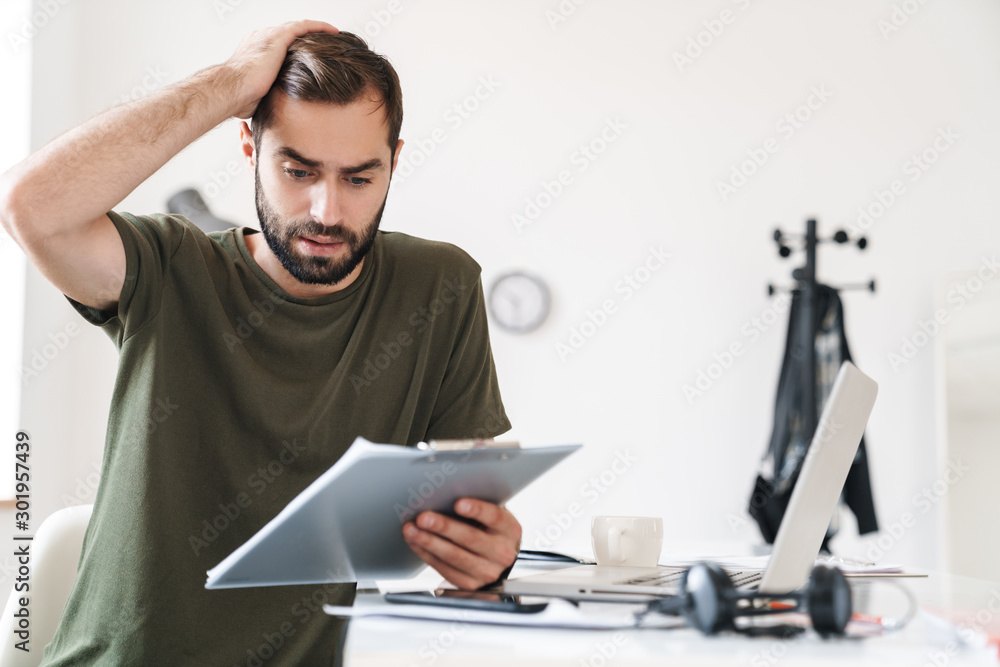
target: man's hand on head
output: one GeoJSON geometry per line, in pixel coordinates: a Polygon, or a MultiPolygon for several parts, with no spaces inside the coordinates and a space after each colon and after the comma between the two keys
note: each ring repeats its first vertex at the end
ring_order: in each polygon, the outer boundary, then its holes
{"type": "Polygon", "coordinates": [[[474,520],[474,524],[434,512],[422,512],[415,520],[403,526],[404,539],[418,556],[455,586],[463,589],[474,590],[493,582],[515,561],[518,553],[522,532],[519,522],[508,510],[495,504],[470,498],[462,498],[455,503],[455,511],[459,516],[474,520]]]}
{"type": "Polygon", "coordinates": [[[236,51],[223,66],[229,69],[235,78],[235,98],[238,110],[233,114],[236,118],[246,119],[252,116],[259,102],[270,89],[276,78],[289,48],[296,38],[309,33],[321,32],[338,33],[338,29],[325,21],[301,20],[251,32],[242,42],[236,51]]]}

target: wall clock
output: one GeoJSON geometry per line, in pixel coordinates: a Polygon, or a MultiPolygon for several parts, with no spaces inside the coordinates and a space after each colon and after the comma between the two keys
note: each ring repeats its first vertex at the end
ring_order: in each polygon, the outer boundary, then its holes
{"type": "Polygon", "coordinates": [[[506,330],[515,333],[527,333],[536,329],[542,324],[548,315],[550,307],[550,295],[548,287],[542,279],[526,273],[517,271],[504,274],[497,278],[490,289],[487,301],[489,310],[497,324],[506,330]]]}

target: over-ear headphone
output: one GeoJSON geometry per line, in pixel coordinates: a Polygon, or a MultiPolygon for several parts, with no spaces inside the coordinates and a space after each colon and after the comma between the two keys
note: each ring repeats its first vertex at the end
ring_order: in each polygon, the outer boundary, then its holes
{"type": "Polygon", "coordinates": [[[683,574],[680,594],[651,602],[646,613],[653,612],[684,616],[691,625],[707,635],[726,630],[741,631],[734,620],[740,616],[752,616],[799,611],[808,611],[814,629],[823,636],[843,635],[852,613],[851,589],[841,571],[837,568],[822,564],[814,566],[806,590],[780,594],[772,594],[736,589],[726,572],[717,563],[702,562],[694,565],[683,574]]]}

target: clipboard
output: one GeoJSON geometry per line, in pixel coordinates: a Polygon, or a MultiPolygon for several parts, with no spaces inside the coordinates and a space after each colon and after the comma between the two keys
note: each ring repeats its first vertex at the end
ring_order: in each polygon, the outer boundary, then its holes
{"type": "Polygon", "coordinates": [[[460,497],[473,497],[501,505],[551,467],[582,446],[577,444],[530,448],[497,445],[434,449],[375,444],[359,436],[345,454],[330,468],[292,500],[276,517],[207,573],[206,589],[349,582],[411,578],[426,566],[404,541],[401,528],[422,511],[430,510],[454,516],[453,505],[460,497]]]}

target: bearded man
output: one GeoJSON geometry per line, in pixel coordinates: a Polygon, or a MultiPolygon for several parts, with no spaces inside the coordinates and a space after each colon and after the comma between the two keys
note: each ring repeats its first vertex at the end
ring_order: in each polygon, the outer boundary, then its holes
{"type": "MultiPolygon", "coordinates": [[[[109,419],[101,482],[83,547],[79,573],[55,638],[45,649],[44,665],[322,665],[339,661],[342,621],[324,615],[321,604],[351,604],[353,584],[205,590],[205,573],[244,542],[341,456],[359,434],[375,442],[411,445],[430,439],[489,438],[509,430],[491,353],[478,263],[457,247],[378,229],[401,148],[402,96],[394,68],[359,38],[323,22],[299,21],[252,33],[229,60],[136,101],[111,109],[63,135],[0,177],[0,221],[33,262],[86,320],[102,328],[118,348],[120,360],[109,419]],[[206,234],[180,215],[115,213],[114,206],[188,144],[230,117],[241,118],[242,155],[254,173],[260,232],[248,227],[206,234]],[[207,532],[221,513],[226,527],[207,532]]],[[[402,528],[406,541],[421,558],[459,588],[475,589],[500,578],[515,560],[522,528],[507,509],[466,497],[453,508],[465,521],[427,511],[402,528]]]]}

